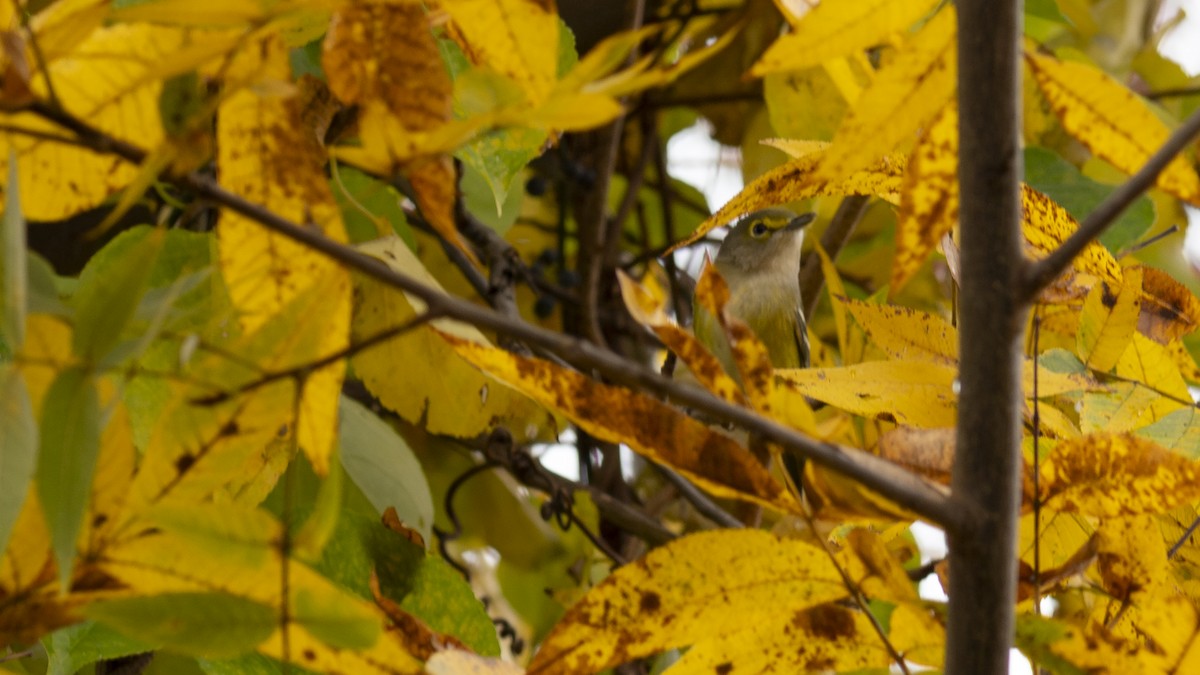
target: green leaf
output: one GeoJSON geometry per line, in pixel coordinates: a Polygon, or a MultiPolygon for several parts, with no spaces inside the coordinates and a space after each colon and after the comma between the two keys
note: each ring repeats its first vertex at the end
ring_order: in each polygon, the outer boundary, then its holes
{"type": "Polygon", "coordinates": [[[500,648],[495,627],[483,606],[459,573],[440,558],[424,557],[415,571],[412,591],[399,603],[403,609],[422,619],[432,629],[441,633],[453,635],[479,654],[485,656],[499,656],[500,648]]]}
{"type": "Polygon", "coordinates": [[[166,230],[162,228],[137,227],[122,233],[93,258],[81,274],[79,288],[73,300],[76,311],[76,319],[73,346],[75,353],[94,364],[98,364],[113,351],[120,339],[121,334],[136,310],[148,285],[157,258],[166,240],[166,230]]]}
{"type": "Polygon", "coordinates": [[[179,135],[188,131],[189,124],[196,124],[192,120],[205,106],[205,85],[194,70],[165,80],[159,98],[159,110],[164,132],[170,135],[179,135]]]}
{"type": "Polygon", "coordinates": [[[52,267],[45,259],[35,253],[31,253],[27,256],[28,282],[28,311],[32,313],[41,313],[67,317],[71,316],[70,308],[59,299],[62,294],[61,287],[75,280],[67,280],[57,276],[52,267]]]}
{"type": "MultiPolygon", "coordinates": [[[[1063,207],[1077,220],[1083,221],[1115,188],[1095,181],[1085,176],[1071,164],[1046,148],[1030,147],[1025,150],[1024,158],[1027,184],[1047,195],[1063,207]]],[[[1110,252],[1116,255],[1139,240],[1153,224],[1155,217],[1153,202],[1147,196],[1142,196],[1133,203],[1099,239],[1110,252]]]]}
{"type": "Polygon", "coordinates": [[[76,542],[86,513],[100,447],[101,423],[97,386],[92,374],[83,368],[75,367],[60,372],[45,395],[40,427],[40,440],[36,475],[40,499],[58,566],[60,584],[65,589],[70,579],[75,557],[76,542]]]}
{"type": "Polygon", "coordinates": [[[467,209],[483,223],[502,235],[507,232],[519,216],[524,197],[523,191],[519,189],[513,190],[509,189],[513,180],[520,176],[521,171],[510,178],[508,183],[500,188],[498,193],[495,183],[481,172],[472,164],[464,163],[462,176],[460,182],[460,190],[467,209]],[[502,196],[503,203],[495,201],[502,196]]]}
{"type": "Polygon", "coordinates": [[[394,187],[355,168],[339,164],[334,167],[334,173],[330,180],[331,189],[341,212],[350,241],[356,243],[371,241],[390,232],[395,232],[411,247],[415,247],[415,238],[408,225],[402,205],[404,198],[394,187]]]}
{"type": "Polygon", "coordinates": [[[134,639],[160,645],[165,649],[195,656],[211,658],[228,658],[251,651],[273,633],[278,622],[274,609],[248,599],[220,593],[175,593],[155,596],[117,599],[92,603],[84,611],[89,618],[103,623],[134,639]]]}
{"type": "Polygon", "coordinates": [[[323,550],[336,530],[343,501],[344,471],[337,470],[336,448],[334,457],[330,463],[335,467],[321,483],[315,499],[315,505],[295,538],[294,550],[297,557],[307,561],[319,560],[323,550]]]}
{"type": "Polygon", "coordinates": [[[25,380],[17,369],[10,364],[2,364],[0,368],[0,551],[5,550],[13,527],[22,508],[36,469],[38,445],[38,430],[25,380]]]}
{"type": "Polygon", "coordinates": [[[84,667],[98,661],[112,659],[153,650],[157,646],[134,640],[127,637],[109,627],[89,621],[58,630],[43,640],[48,656],[47,675],[72,675],[84,667]]]}
{"type": "Polygon", "coordinates": [[[381,627],[375,615],[365,609],[353,596],[343,592],[315,592],[309,589],[296,589],[292,602],[294,620],[320,640],[333,647],[349,649],[366,649],[374,645],[381,635],[381,627]]]}
{"type": "Polygon", "coordinates": [[[0,269],[3,273],[0,282],[3,286],[3,315],[0,321],[0,340],[11,350],[17,350],[24,343],[25,317],[27,309],[27,289],[28,275],[26,267],[26,224],[21,210],[16,152],[10,148],[3,219],[0,225],[0,269]]]}
{"type": "MultiPolygon", "coordinates": [[[[200,659],[197,664],[206,675],[279,675],[283,673],[282,665],[277,661],[260,653],[251,653],[233,659],[217,660],[200,659]]],[[[301,674],[312,672],[290,663],[288,672],[301,674]]]]}
{"type": "Polygon", "coordinates": [[[340,438],[342,463],[350,477],[381,515],[389,507],[394,507],[399,518],[407,525],[419,531],[427,541],[432,541],[433,501],[422,467],[404,440],[389,426],[360,404],[343,396],[340,403],[340,438]]]}

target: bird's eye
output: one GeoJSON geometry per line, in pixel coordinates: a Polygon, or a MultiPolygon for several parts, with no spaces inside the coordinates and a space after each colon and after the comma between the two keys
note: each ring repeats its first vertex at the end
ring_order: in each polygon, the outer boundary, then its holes
{"type": "Polygon", "coordinates": [[[759,222],[754,224],[751,229],[751,234],[756,237],[761,237],[765,235],[768,231],[768,227],[763,223],[759,222]]]}

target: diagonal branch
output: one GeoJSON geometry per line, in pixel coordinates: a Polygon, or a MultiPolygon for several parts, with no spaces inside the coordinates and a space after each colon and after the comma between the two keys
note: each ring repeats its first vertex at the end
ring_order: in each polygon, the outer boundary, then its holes
{"type": "MultiPolygon", "coordinates": [[[[294,223],[221,187],[212,178],[192,172],[167,179],[204,198],[255,221],[265,227],[373,279],[422,299],[430,313],[455,319],[504,334],[548,350],[584,371],[598,371],[617,383],[656,393],[720,422],[734,424],[793,453],[849,477],[924,518],[955,532],[978,515],[970,508],[947,495],[945,490],[879,457],[854,448],[818,441],[750,410],[725,401],[704,390],[663,377],[657,371],[591,343],[539,327],[442,292],[393,270],[380,260],[324,236],[320,231],[294,223]]],[[[84,144],[96,151],[115,154],[135,163],[145,158],[146,152],[99,130],[66,113],[37,104],[29,110],[74,132],[84,144]]]]}
{"type": "Polygon", "coordinates": [[[1112,225],[1125,209],[1153,185],[1157,177],[1166,167],[1200,132],[1200,109],[1189,117],[1139,171],[1112,193],[1083,221],[1076,232],[1046,258],[1026,266],[1021,285],[1021,299],[1030,301],[1070,265],[1072,260],[1091,242],[1112,225]]]}

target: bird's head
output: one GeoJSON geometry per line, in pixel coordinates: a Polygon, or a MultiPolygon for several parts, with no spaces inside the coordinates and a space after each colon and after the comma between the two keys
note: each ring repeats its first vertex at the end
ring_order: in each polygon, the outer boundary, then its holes
{"type": "Polygon", "coordinates": [[[755,212],[738,221],[731,229],[721,245],[717,258],[717,264],[721,267],[747,273],[775,268],[781,265],[794,266],[798,264],[805,227],[815,219],[815,213],[797,214],[787,209],[779,208],[770,208],[755,212]]]}

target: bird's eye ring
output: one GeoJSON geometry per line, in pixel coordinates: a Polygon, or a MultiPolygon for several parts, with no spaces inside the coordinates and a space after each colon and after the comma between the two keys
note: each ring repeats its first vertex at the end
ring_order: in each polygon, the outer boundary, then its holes
{"type": "Polygon", "coordinates": [[[751,234],[756,237],[761,237],[765,235],[768,231],[768,227],[763,223],[759,222],[754,224],[751,229],[751,234]]]}

